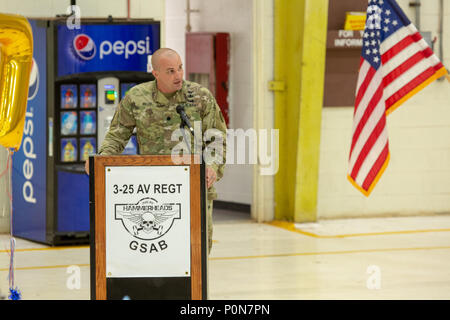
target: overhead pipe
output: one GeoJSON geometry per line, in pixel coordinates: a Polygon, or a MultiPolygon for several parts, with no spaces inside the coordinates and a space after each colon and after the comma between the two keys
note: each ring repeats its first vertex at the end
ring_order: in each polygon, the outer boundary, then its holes
{"type": "Polygon", "coordinates": [[[190,18],[191,9],[190,8],[190,0],[186,0],[186,7],[187,7],[186,9],[187,17],[186,32],[190,32],[191,31],[190,18]]]}
{"type": "Polygon", "coordinates": [[[415,9],[416,15],[416,20],[417,28],[420,32],[421,30],[421,2],[420,0],[416,0],[416,5],[415,9]]]}
{"type": "Polygon", "coordinates": [[[201,10],[195,9],[191,9],[190,4],[190,0],[186,0],[186,10],[187,18],[186,31],[187,33],[191,32],[191,27],[190,14],[194,12],[198,12],[201,10]]]}

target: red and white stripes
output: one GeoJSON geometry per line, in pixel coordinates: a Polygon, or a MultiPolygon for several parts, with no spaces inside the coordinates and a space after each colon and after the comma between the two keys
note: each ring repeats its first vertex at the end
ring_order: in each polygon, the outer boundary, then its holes
{"type": "Polygon", "coordinates": [[[425,42],[415,27],[411,24],[400,29],[380,43],[381,64],[377,71],[365,59],[361,58],[359,74],[357,83],[353,124],[353,136],[350,150],[348,180],[366,196],[370,194],[387,165],[389,160],[389,147],[386,123],[386,116],[410,97],[431,82],[447,72],[442,64],[425,42]]]}

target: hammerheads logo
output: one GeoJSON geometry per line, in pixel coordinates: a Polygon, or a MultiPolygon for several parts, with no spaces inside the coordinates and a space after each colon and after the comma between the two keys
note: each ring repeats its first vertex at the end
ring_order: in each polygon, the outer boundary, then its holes
{"type": "Polygon", "coordinates": [[[174,219],[181,219],[181,203],[166,203],[160,204],[155,198],[144,198],[135,204],[115,204],[115,220],[121,220],[124,227],[132,236],[142,240],[153,240],[161,237],[169,231],[174,223],[174,219]]]}

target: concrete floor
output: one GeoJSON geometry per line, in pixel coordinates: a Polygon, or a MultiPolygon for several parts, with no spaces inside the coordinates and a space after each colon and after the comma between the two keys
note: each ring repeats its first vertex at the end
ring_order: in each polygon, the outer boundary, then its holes
{"type": "MultiPolygon", "coordinates": [[[[253,299],[300,299],[450,299],[450,215],[411,217],[325,220],[310,224],[292,224],[286,223],[258,224],[252,221],[248,214],[217,209],[214,213],[214,243],[209,262],[209,298],[230,300],[253,299]]],[[[24,300],[90,299],[89,246],[63,247],[50,247],[17,238],[15,264],[15,282],[21,291],[24,300]]],[[[0,296],[6,296],[8,287],[9,249],[9,234],[1,234],[0,239],[0,296]]]]}

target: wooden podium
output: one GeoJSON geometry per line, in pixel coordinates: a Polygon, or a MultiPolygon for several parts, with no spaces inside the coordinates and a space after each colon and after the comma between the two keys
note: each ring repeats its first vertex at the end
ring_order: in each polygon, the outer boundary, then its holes
{"type": "Polygon", "coordinates": [[[170,156],[94,156],[90,158],[90,249],[91,299],[97,300],[148,299],[175,299],[198,300],[207,299],[207,238],[205,170],[198,157],[193,155],[185,158],[190,160],[180,164],[174,164],[170,156]]]}

